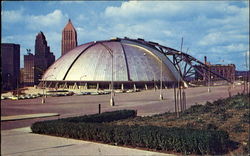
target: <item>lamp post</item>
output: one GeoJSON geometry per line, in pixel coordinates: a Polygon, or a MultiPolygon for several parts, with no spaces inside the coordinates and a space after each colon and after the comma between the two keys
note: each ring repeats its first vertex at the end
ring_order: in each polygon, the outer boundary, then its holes
{"type": "Polygon", "coordinates": [[[175,87],[174,89],[175,95],[175,100],[176,98],[175,102],[175,107],[176,105],[175,109],[176,107],[177,118],[179,118],[179,105],[180,101],[179,96],[179,74],[178,70],[176,70],[177,76],[177,91],[176,88],[176,83],[174,87],[175,87]]]}
{"type": "Polygon", "coordinates": [[[45,102],[44,89],[45,88],[44,79],[43,80],[43,88],[42,86],[43,91],[42,104],[46,103],[45,102]]]}
{"type": "MultiPolygon", "coordinates": [[[[43,83],[42,87],[43,91],[42,104],[45,103],[44,88],[45,90],[45,83],[44,79],[42,79],[42,83],[43,83]]],[[[43,73],[44,72],[41,68],[37,67],[32,67],[32,69],[41,71],[43,75],[43,73]]]]}
{"type": "Polygon", "coordinates": [[[17,80],[17,87],[16,85],[17,95],[17,100],[19,100],[19,82],[17,78],[16,82],[17,80]]]}
{"type": "Polygon", "coordinates": [[[113,85],[114,84],[113,79],[113,51],[106,45],[101,42],[99,43],[106,48],[111,56],[111,69],[112,67],[111,72],[112,76],[111,77],[111,91],[110,104],[111,106],[115,106],[114,97],[113,98],[114,94],[114,90],[113,85]]]}
{"type": "Polygon", "coordinates": [[[156,78],[155,80],[155,74],[154,76],[153,82],[154,84],[154,90],[156,93],[156,86],[155,82],[156,78]]]}
{"type": "Polygon", "coordinates": [[[162,82],[163,72],[163,68],[162,70],[163,62],[161,57],[161,70],[160,83],[160,100],[163,100],[162,89],[162,82]]]}
{"type": "Polygon", "coordinates": [[[208,78],[208,92],[211,92],[210,86],[211,76],[210,70],[210,66],[207,68],[209,69],[208,78]]]}
{"type": "Polygon", "coordinates": [[[42,104],[45,103],[45,99],[47,96],[48,95],[44,93],[45,87],[45,80],[49,77],[54,76],[56,80],[56,77],[52,74],[53,75],[48,75],[48,76],[42,79],[43,85],[42,90],[43,88],[43,95],[42,100],[42,104]]]}
{"type": "MultiPolygon", "coordinates": [[[[88,75],[82,75],[80,78],[80,82],[82,78],[87,76],[88,75]]],[[[81,92],[81,85],[80,87],[80,94],[81,92]]]]}
{"type": "MultiPolygon", "coordinates": [[[[162,100],[163,100],[162,90],[163,82],[162,83],[163,75],[163,62],[162,57],[160,57],[161,63],[161,68],[160,81],[160,94],[159,99],[162,100]]],[[[155,83],[155,74],[154,77],[154,89],[156,92],[155,83]]],[[[146,56],[146,53],[144,53],[144,56],[146,56]]]]}

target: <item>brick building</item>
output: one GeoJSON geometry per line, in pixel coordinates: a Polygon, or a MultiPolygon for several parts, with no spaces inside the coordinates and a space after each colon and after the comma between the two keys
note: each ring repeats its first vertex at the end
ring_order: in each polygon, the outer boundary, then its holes
{"type": "Polygon", "coordinates": [[[2,43],[1,46],[1,70],[2,82],[1,80],[2,91],[13,90],[17,88],[19,84],[20,78],[20,45],[18,44],[6,43],[2,43]]]}
{"type": "Polygon", "coordinates": [[[64,28],[62,32],[61,48],[62,52],[61,50],[61,55],[63,55],[77,46],[77,33],[70,19],[69,20],[67,24],[64,28]]]}
{"type": "MultiPolygon", "coordinates": [[[[233,64],[224,65],[218,64],[215,65],[207,64],[210,70],[214,72],[219,74],[227,79],[232,82],[235,80],[235,65],[233,64]]],[[[196,80],[206,80],[205,77],[206,77],[205,74],[210,74],[207,72],[202,73],[204,74],[198,74],[200,73],[196,72],[195,77],[196,80]]],[[[213,74],[211,74],[210,77],[212,81],[221,80],[221,78],[213,74]]],[[[198,67],[200,66],[195,66],[198,67]]]]}

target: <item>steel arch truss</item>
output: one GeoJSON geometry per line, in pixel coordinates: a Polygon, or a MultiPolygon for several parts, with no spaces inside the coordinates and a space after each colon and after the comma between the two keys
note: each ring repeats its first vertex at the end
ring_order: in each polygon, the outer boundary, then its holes
{"type": "Polygon", "coordinates": [[[137,38],[139,39],[132,39],[125,37],[125,39],[149,46],[154,49],[162,53],[170,59],[176,68],[180,73],[180,74],[185,81],[190,81],[192,77],[193,76],[197,73],[198,73],[204,77],[206,81],[211,79],[211,76],[216,76],[231,83],[233,83],[232,82],[218,73],[211,70],[209,66],[200,61],[192,56],[186,53],[176,50],[172,48],[167,47],[154,42],[149,41],[145,41],[144,39],[137,38]]]}

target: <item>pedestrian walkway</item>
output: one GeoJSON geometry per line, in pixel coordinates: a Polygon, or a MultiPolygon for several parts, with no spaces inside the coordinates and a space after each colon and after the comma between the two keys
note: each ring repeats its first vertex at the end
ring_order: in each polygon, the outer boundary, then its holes
{"type": "Polygon", "coordinates": [[[42,156],[46,155],[47,156],[53,155],[54,156],[67,156],[71,155],[78,156],[115,155],[144,156],[166,156],[171,154],[166,154],[162,153],[147,151],[142,150],[116,146],[98,143],[91,142],[72,139],[43,135],[36,134],[32,133],[29,127],[25,127],[27,128],[22,128],[9,130],[5,130],[1,131],[1,155],[6,156],[18,156],[23,155],[27,156],[31,155],[42,156]]]}
{"type": "Polygon", "coordinates": [[[10,121],[21,120],[30,119],[37,118],[48,117],[55,116],[59,116],[59,114],[57,113],[41,113],[37,114],[28,114],[22,115],[6,116],[1,116],[1,122],[4,121],[10,121]]]}

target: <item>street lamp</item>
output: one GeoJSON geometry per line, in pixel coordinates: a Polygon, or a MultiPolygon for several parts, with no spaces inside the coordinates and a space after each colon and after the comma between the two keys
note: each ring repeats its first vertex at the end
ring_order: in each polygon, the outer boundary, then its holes
{"type": "MultiPolygon", "coordinates": [[[[42,79],[43,85],[42,90],[43,88],[43,95],[42,100],[42,104],[45,103],[45,99],[46,97],[44,93],[45,87],[45,80],[49,77],[54,76],[55,77],[53,74],[52,75],[48,75],[48,76],[42,79]]],[[[47,94],[46,93],[46,95],[47,95],[47,94]]]]}
{"type": "MultiPolygon", "coordinates": [[[[163,79],[162,81],[163,77],[163,62],[162,57],[160,57],[161,63],[161,68],[160,81],[160,97],[159,95],[160,100],[163,100],[162,90],[163,82],[162,83],[163,79]]],[[[155,83],[155,74],[154,77],[154,89],[156,92],[155,83]]],[[[144,56],[146,56],[146,53],[144,53],[144,56]]]]}
{"type": "Polygon", "coordinates": [[[162,82],[163,72],[163,68],[162,70],[163,62],[161,57],[161,71],[160,84],[160,100],[163,100],[162,89],[162,82]]]}
{"type": "MultiPolygon", "coordinates": [[[[81,82],[82,78],[88,76],[86,75],[82,75],[80,78],[80,80],[81,82]]],[[[80,87],[80,94],[81,92],[81,85],[80,87]]]]}
{"type": "Polygon", "coordinates": [[[43,88],[42,86],[43,90],[43,95],[42,100],[42,104],[45,103],[45,99],[44,92],[45,87],[44,78],[43,80],[43,88]]]}
{"type": "MultiPolygon", "coordinates": [[[[43,91],[42,104],[45,103],[44,91],[45,85],[44,79],[42,79],[43,81],[42,80],[43,86],[42,87],[43,91]]],[[[42,75],[44,71],[40,68],[38,67],[33,66],[32,69],[36,70],[40,70],[38,71],[42,72],[42,75]]]]}
{"type": "Polygon", "coordinates": [[[210,66],[207,68],[209,69],[208,73],[209,71],[208,76],[208,92],[211,92],[210,85],[210,80],[211,82],[210,78],[211,79],[210,66]]]}
{"type": "Polygon", "coordinates": [[[17,83],[16,89],[17,93],[17,100],[19,100],[19,84],[18,77],[16,81],[17,83]]]}
{"type": "Polygon", "coordinates": [[[112,75],[111,78],[112,76],[111,81],[111,91],[110,104],[111,106],[115,106],[114,97],[113,99],[114,94],[114,90],[113,85],[114,85],[113,78],[113,51],[106,45],[101,42],[99,43],[106,48],[111,56],[111,69],[112,67],[111,71],[112,75]]]}

